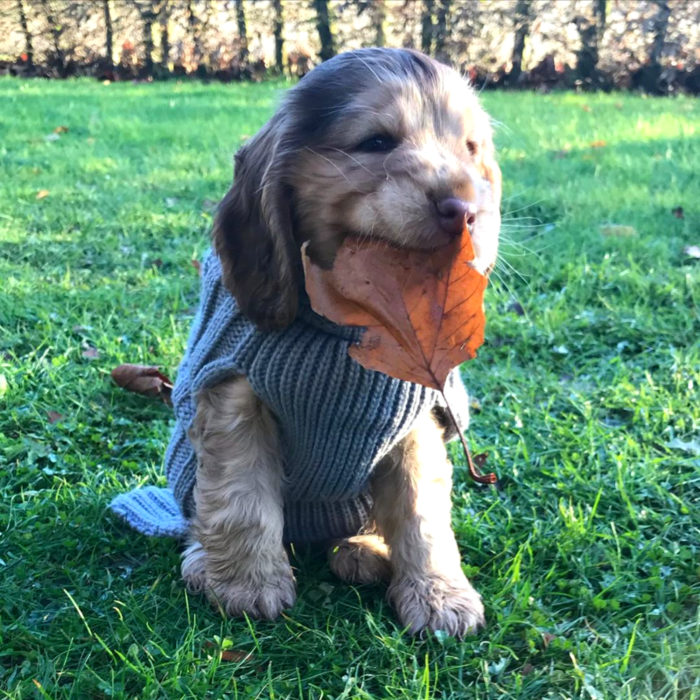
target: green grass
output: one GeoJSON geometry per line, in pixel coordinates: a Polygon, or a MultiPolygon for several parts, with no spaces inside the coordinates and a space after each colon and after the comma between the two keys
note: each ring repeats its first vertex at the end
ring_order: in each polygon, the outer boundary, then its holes
{"type": "Polygon", "coordinates": [[[271,113],[281,85],[115,84],[0,80],[0,543],[0,687],[7,698],[630,698],[700,698],[700,564],[700,378],[699,261],[683,254],[684,245],[700,244],[700,109],[697,100],[607,96],[484,94],[484,103],[499,122],[498,142],[505,182],[503,263],[487,294],[487,344],[463,371],[480,408],[469,436],[475,451],[489,450],[489,466],[502,476],[503,490],[474,487],[457,452],[453,515],[466,569],[485,598],[488,631],[463,642],[437,635],[419,642],[404,635],[377,588],[341,586],[313,552],[297,555],[299,602],[277,623],[228,620],[182,588],[174,542],[146,538],[128,530],[105,510],[114,493],[158,479],[172,416],[166,406],[114,388],[108,372],[123,361],[158,364],[174,375],[197,300],[198,277],[190,262],[206,249],[212,206],[230,182],[232,153],[271,113]],[[634,227],[631,237],[603,236],[606,223],[634,227]],[[45,139],[59,124],[70,128],[56,140],[45,139]],[[683,220],[670,212],[682,205],[683,220]]]}

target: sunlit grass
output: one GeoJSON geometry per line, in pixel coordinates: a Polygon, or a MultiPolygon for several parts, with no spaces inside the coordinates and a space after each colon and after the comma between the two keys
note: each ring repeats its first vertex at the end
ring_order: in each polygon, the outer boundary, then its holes
{"type": "Polygon", "coordinates": [[[230,182],[233,150],[268,118],[284,85],[118,84],[0,80],[0,516],[0,685],[6,697],[471,698],[700,698],[698,544],[700,540],[700,380],[699,263],[683,253],[684,245],[700,245],[698,103],[690,99],[659,100],[628,96],[483,94],[484,103],[500,124],[497,136],[505,182],[503,259],[487,294],[487,343],[463,373],[482,410],[475,413],[470,438],[502,478],[503,490],[478,489],[467,480],[458,451],[453,516],[466,570],[485,598],[489,628],[463,643],[439,635],[417,642],[401,632],[379,589],[341,586],[314,553],[298,553],[299,603],[277,624],[224,620],[201,599],[188,597],[178,577],[178,552],[172,541],[150,540],[127,530],[105,510],[116,492],[158,479],[171,419],[169,408],[113,388],[108,371],[122,361],[158,364],[174,375],[196,305],[198,278],[190,262],[207,248],[212,206],[230,182]],[[602,224],[627,226],[628,237],[604,236],[602,224]],[[242,653],[221,661],[222,646],[242,653]]]}

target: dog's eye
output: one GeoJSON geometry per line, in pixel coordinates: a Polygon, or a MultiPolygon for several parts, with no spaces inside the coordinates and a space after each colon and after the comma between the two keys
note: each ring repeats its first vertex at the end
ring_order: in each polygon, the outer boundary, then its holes
{"type": "Polygon", "coordinates": [[[387,152],[393,150],[398,144],[397,140],[390,136],[383,134],[375,134],[361,142],[356,146],[356,150],[366,152],[387,152]]]}
{"type": "Polygon", "coordinates": [[[471,155],[476,155],[478,148],[476,141],[469,139],[466,141],[466,145],[471,155]]]}

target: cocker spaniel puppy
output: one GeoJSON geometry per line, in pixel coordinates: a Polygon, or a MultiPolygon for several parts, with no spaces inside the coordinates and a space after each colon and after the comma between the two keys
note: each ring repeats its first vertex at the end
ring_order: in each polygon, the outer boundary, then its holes
{"type": "MultiPolygon", "coordinates": [[[[285,549],[285,542],[327,542],[332,570],[342,579],[354,582],[389,581],[388,596],[402,623],[415,633],[428,629],[463,636],[484,622],[482,600],[462,572],[460,556],[450,522],[451,468],[443,441],[454,434],[433,391],[362,368],[347,356],[348,344],[358,339],[357,329],[337,326],[312,313],[304,289],[299,248],[308,240],[310,257],[328,268],[347,234],[381,238],[397,245],[426,251],[450,242],[469,223],[479,271],[488,271],[495,262],[499,232],[500,172],[495,160],[490,121],[469,85],[458,73],[413,50],[365,49],[342,54],[316,68],[291,89],[275,115],[236,155],[234,184],[220,205],[214,228],[214,249],[202,268],[202,299],[173,395],[178,424],[166,461],[170,484],[190,524],[189,544],[183,556],[182,574],[190,589],[204,592],[229,614],[274,618],[295,602],[295,580],[285,549]]],[[[455,372],[448,388],[462,408],[467,398],[455,372]]]]}

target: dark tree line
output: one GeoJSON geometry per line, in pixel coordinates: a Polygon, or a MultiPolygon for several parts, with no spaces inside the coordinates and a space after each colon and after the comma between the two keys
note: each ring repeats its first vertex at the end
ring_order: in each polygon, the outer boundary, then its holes
{"type": "Polygon", "coordinates": [[[412,46],[470,73],[473,79],[487,85],[546,88],[556,86],[591,88],[634,87],[662,93],[682,89],[697,93],[700,89],[696,50],[700,37],[700,0],[438,0],[91,0],[7,0],[0,7],[0,72],[53,77],[87,74],[110,79],[155,79],[188,74],[225,80],[260,79],[271,73],[302,75],[316,64],[351,46],[366,45],[412,46]],[[558,35],[546,29],[556,25],[558,35]]]}

